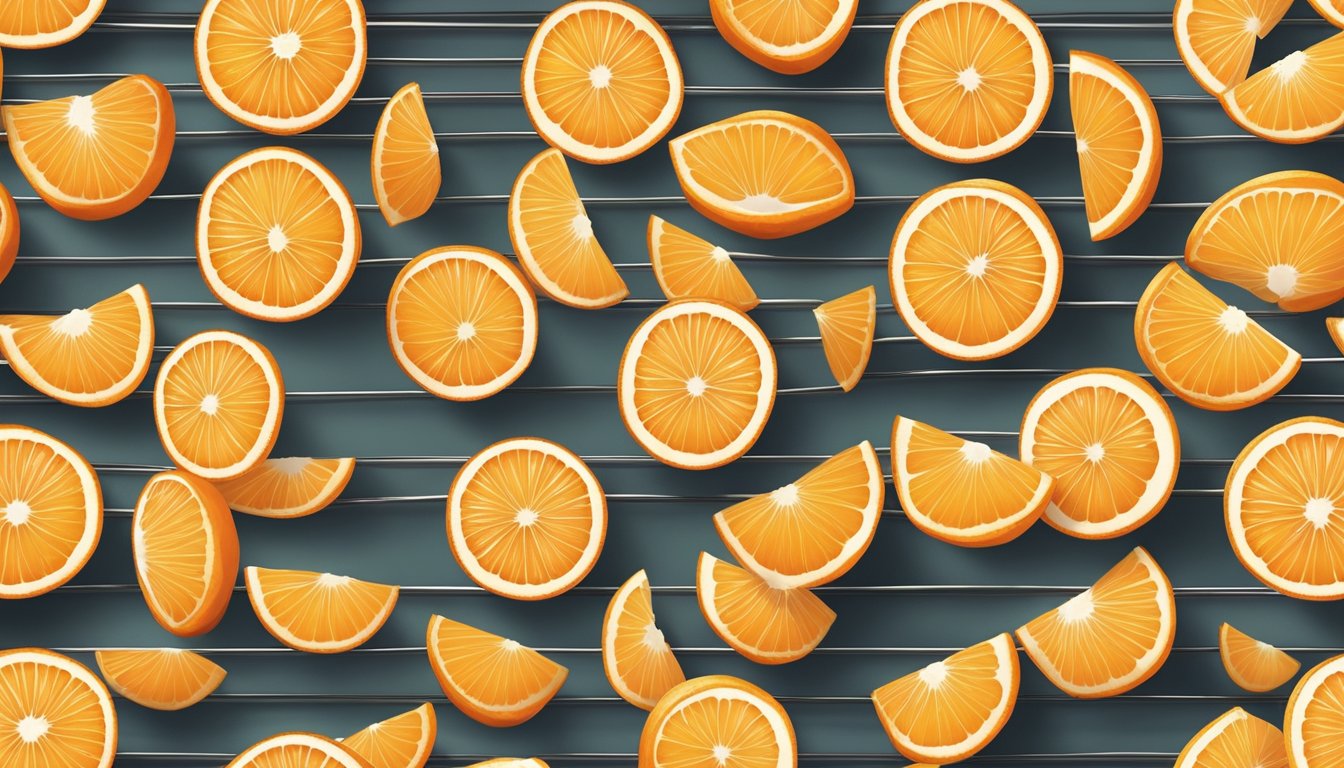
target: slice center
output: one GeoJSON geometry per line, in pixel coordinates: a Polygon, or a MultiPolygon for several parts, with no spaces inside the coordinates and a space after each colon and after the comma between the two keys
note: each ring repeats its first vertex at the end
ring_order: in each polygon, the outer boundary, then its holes
{"type": "Polygon", "coordinates": [[[1078,154],[1085,154],[1089,151],[1090,147],[1086,139],[1079,137],[1076,140],[1076,149],[1078,154]]]}
{"type": "Polygon", "coordinates": [[[666,652],[668,648],[664,635],[652,621],[645,628],[641,642],[647,648],[653,651],[660,652],[666,652]]]}
{"type": "Polygon", "coordinates": [[[1083,447],[1085,459],[1093,464],[1100,463],[1105,457],[1105,448],[1100,442],[1095,442],[1083,447]]]}
{"type": "Polygon", "coordinates": [[[351,579],[349,576],[345,576],[328,573],[321,573],[317,580],[317,584],[322,587],[329,588],[336,588],[344,586],[350,583],[351,579]]]}
{"type": "Polygon", "coordinates": [[[476,330],[473,323],[468,321],[464,321],[458,325],[456,332],[456,337],[459,342],[465,342],[470,340],[476,336],[476,330]]]}
{"type": "Polygon", "coordinates": [[[730,261],[730,256],[727,250],[720,246],[715,246],[711,251],[710,255],[712,260],[717,263],[724,263],[730,261]]]}
{"type": "Polygon", "coordinates": [[[726,765],[732,755],[732,751],[729,747],[720,744],[713,747],[711,751],[714,759],[720,766],[726,765]]]}
{"type": "Polygon", "coordinates": [[[267,237],[268,246],[273,253],[279,253],[285,250],[289,244],[289,240],[287,236],[279,225],[274,225],[268,230],[267,237]]]}
{"type": "Polygon", "coordinates": [[[592,86],[596,89],[602,89],[606,88],[610,85],[612,78],[612,72],[605,64],[600,64],[589,70],[589,79],[592,86]]]}
{"type": "Polygon", "coordinates": [[[213,394],[208,394],[202,400],[200,404],[199,409],[202,413],[208,416],[215,416],[218,412],[220,404],[219,396],[213,394]]]}
{"type": "Polygon", "coordinates": [[[928,687],[932,689],[939,689],[948,676],[947,664],[942,661],[929,664],[929,665],[920,670],[919,675],[920,680],[928,687]]]}
{"type": "Polygon", "coordinates": [[[1237,335],[1245,332],[1249,324],[1249,318],[1245,312],[1234,306],[1229,306],[1219,315],[1219,322],[1225,332],[1232,335],[1237,335]]]}
{"type": "Polygon", "coordinates": [[[960,451],[964,460],[968,463],[978,465],[988,460],[991,455],[991,450],[988,445],[979,442],[967,441],[961,446],[960,451]]]}
{"type": "Polygon", "coordinates": [[[532,509],[528,508],[521,508],[515,515],[515,522],[521,527],[526,528],[536,523],[539,519],[539,513],[532,509]]]}
{"type": "Polygon", "coordinates": [[[989,255],[983,253],[968,260],[965,268],[968,275],[977,278],[981,278],[986,274],[989,264],[989,255]]]}
{"type": "Polygon", "coordinates": [[[96,133],[95,115],[96,111],[92,98],[88,96],[76,96],[71,99],[66,117],[67,125],[79,131],[87,137],[93,137],[96,133]]]}
{"type": "Polygon", "coordinates": [[[591,220],[583,213],[577,213],[572,220],[572,228],[576,238],[582,240],[593,239],[593,230],[591,220]]]}
{"type": "Polygon", "coordinates": [[[55,320],[52,324],[52,329],[58,333],[72,338],[81,336],[88,331],[92,323],[92,315],[87,309],[75,309],[55,320]]]}
{"type": "Polygon", "coordinates": [[[757,193],[743,198],[739,203],[739,207],[749,212],[756,213],[777,213],[789,211],[790,207],[777,197],[764,193],[757,193]]]}
{"type": "Polygon", "coordinates": [[[967,93],[975,92],[981,85],[983,80],[976,68],[972,65],[959,72],[956,79],[957,84],[961,86],[967,93]]]}
{"type": "Polygon", "coordinates": [[[784,507],[791,507],[798,503],[800,494],[796,484],[790,483],[771,492],[771,499],[776,505],[784,507]]]}
{"type": "Polygon", "coordinates": [[[293,59],[300,51],[302,47],[302,42],[300,37],[297,33],[290,31],[275,36],[270,39],[270,46],[275,56],[283,60],[293,59]]]}
{"type": "Polygon", "coordinates": [[[1257,15],[1251,14],[1245,20],[1245,31],[1246,33],[1258,36],[1260,34],[1261,20],[1257,15]]]}
{"type": "Polygon", "coordinates": [[[296,476],[304,472],[308,466],[311,460],[304,457],[287,457],[272,460],[271,465],[276,471],[289,476],[296,476]]]}
{"type": "Polygon", "coordinates": [[[32,513],[32,508],[27,502],[20,500],[15,500],[7,504],[3,511],[3,517],[5,521],[11,525],[17,526],[21,526],[27,523],[31,517],[32,513]]]}
{"type": "Polygon", "coordinates": [[[1290,297],[1295,291],[1298,275],[1296,268],[1290,265],[1279,264],[1270,267],[1266,274],[1266,285],[1269,290],[1281,298],[1290,297]]]}
{"type": "Polygon", "coordinates": [[[18,721],[16,730],[21,741],[28,744],[35,743],[48,733],[50,729],[50,723],[45,717],[29,715],[18,721]]]}
{"type": "Polygon", "coordinates": [[[516,652],[522,648],[521,644],[516,641],[509,639],[503,639],[500,644],[500,646],[503,650],[511,653],[516,652]]]}
{"type": "Polygon", "coordinates": [[[1334,505],[1330,499],[1319,497],[1308,500],[1304,506],[1304,518],[1318,529],[1325,528],[1329,523],[1334,510],[1334,505]]]}
{"type": "Polygon", "coordinates": [[[1059,610],[1059,616],[1064,623],[1069,624],[1085,621],[1093,614],[1095,606],[1091,590],[1090,589],[1081,593],[1062,605],[1059,610]]]}
{"type": "Polygon", "coordinates": [[[1299,50],[1292,53],[1272,65],[1272,70],[1281,83],[1285,84],[1293,80],[1309,61],[1305,52],[1299,50]]]}
{"type": "Polygon", "coordinates": [[[689,394],[693,397],[699,397],[705,394],[708,389],[708,383],[702,377],[695,375],[686,381],[686,388],[689,394]]]}

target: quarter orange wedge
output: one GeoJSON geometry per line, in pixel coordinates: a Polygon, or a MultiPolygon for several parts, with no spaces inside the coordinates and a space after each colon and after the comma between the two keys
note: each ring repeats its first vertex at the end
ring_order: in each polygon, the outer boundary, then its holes
{"type": "Polygon", "coordinates": [[[612,597],[603,620],[601,646],[604,671],[608,681],[622,698],[641,709],[650,710],[668,690],[685,680],[685,676],[664,635],[655,622],[651,590],[645,571],[640,570],[622,585],[612,597]]]}
{"type": "Polygon", "coordinates": [[[815,649],[830,629],[837,615],[821,599],[807,589],[777,587],[750,572],[702,552],[697,567],[696,591],[701,611],[710,627],[732,648],[753,661],[763,664],[783,664],[801,659],[815,649]]]}
{"type": "Polygon", "coordinates": [[[1297,144],[1315,141],[1333,132],[1344,124],[1344,33],[1339,33],[1304,50],[1296,51],[1253,75],[1220,95],[1225,111],[1243,129],[1262,138],[1279,143],[1297,144]]]}
{"type": "Polygon", "coordinates": [[[756,307],[760,300],[727,251],[657,216],[650,215],[647,236],[650,260],[654,276],[668,300],[690,298],[712,299],[732,305],[746,312],[756,307]]]}
{"type": "Polygon", "coordinates": [[[1344,682],[1344,656],[1336,656],[1323,662],[1308,672],[1298,683],[1288,701],[1284,729],[1288,755],[1288,765],[1292,768],[1329,768],[1335,764],[1344,745],[1344,682]]]}
{"type": "Polygon", "coordinates": [[[376,768],[347,747],[326,737],[317,734],[300,732],[288,732],[269,737],[246,749],[231,761],[225,768],[376,768]]]}
{"type": "Polygon", "coordinates": [[[1277,689],[1292,679],[1300,668],[1301,664],[1291,656],[1269,644],[1255,639],[1239,631],[1227,623],[1222,623],[1219,632],[1219,652],[1225,670],[1234,683],[1247,691],[1262,693],[1277,689]]]}
{"type": "Polygon", "coordinates": [[[533,650],[514,641],[435,615],[430,618],[427,630],[427,642],[430,664],[446,695],[464,714],[485,725],[503,727],[519,725],[535,716],[558,692],[568,675],[568,670],[533,650]]]}
{"type": "Polygon", "coordinates": [[[94,22],[103,10],[106,0],[9,0],[0,16],[0,47],[9,48],[31,49],[52,47],[72,41],[84,33],[94,22]]]}
{"type": "Polygon", "coordinates": [[[377,633],[390,616],[397,602],[400,587],[357,580],[347,576],[306,571],[269,569],[249,566],[244,569],[247,594],[258,619],[266,630],[279,641],[296,650],[326,654],[345,652],[361,645],[377,633]]]}
{"type": "Polygon", "coordinates": [[[1176,761],[1174,768],[1223,768],[1229,766],[1254,766],[1258,768],[1289,768],[1283,733],[1275,726],[1236,707],[1225,713],[1199,731],[1183,749],[1176,761]]]}
{"type": "Polygon", "coordinates": [[[188,708],[199,702],[219,687],[227,674],[226,670],[203,656],[191,651],[173,648],[127,650],[99,650],[95,655],[98,668],[110,687],[120,695],[141,706],[156,710],[173,711],[188,708]]]}
{"type": "Polygon", "coordinates": [[[420,217],[430,209],[440,189],[442,172],[437,141],[428,117],[419,84],[412,82],[401,88],[386,104],[376,128],[371,156],[371,175],[374,195],[381,212],[390,227],[420,217]]]}
{"type": "Polygon", "coordinates": [[[20,240],[20,219],[16,203],[12,196],[4,186],[0,184],[0,281],[4,280],[13,267],[18,252],[20,240]]]}
{"type": "Polygon", "coordinates": [[[658,702],[646,720],[639,741],[638,768],[732,767],[788,768],[797,764],[797,742],[789,715],[771,695],[747,681],[724,675],[712,675],[688,680],[673,688],[658,702]]]}
{"type": "Polygon", "coordinates": [[[1309,0],[1312,7],[1327,21],[1337,27],[1344,27],[1344,3],[1340,0],[1309,0]]]}
{"type": "Polygon", "coordinates": [[[6,734],[0,742],[0,763],[15,768],[111,768],[115,760],[118,737],[118,722],[112,699],[107,688],[87,667],[66,656],[39,648],[20,648],[0,652],[0,733],[6,734]]]}
{"type": "Polygon", "coordinates": [[[301,457],[291,457],[267,460],[240,477],[215,484],[232,510],[257,516],[275,518],[295,518],[313,514],[327,507],[340,495],[353,475],[356,460],[352,458],[320,459],[301,457]]]}
{"type": "Polygon", "coordinates": [[[415,709],[373,724],[342,740],[342,745],[363,758],[376,768],[424,768],[434,747],[437,733],[437,721],[432,703],[425,703],[415,709]]]}
{"type": "Polygon", "coordinates": [[[740,53],[763,67],[785,74],[799,74],[816,69],[832,57],[845,41],[857,11],[858,0],[711,0],[710,7],[713,20],[723,39],[740,53]]]}
{"type": "Polygon", "coordinates": [[[1265,37],[1280,21],[1292,4],[1292,0],[1176,0],[1173,16],[1173,24],[1176,46],[1188,69],[1198,84],[1211,94],[1217,96],[1246,79],[1251,64],[1256,40],[1265,37]]]}
{"type": "Polygon", "coordinates": [[[876,289],[872,285],[826,302],[814,309],[824,353],[833,377],[844,392],[851,391],[862,378],[871,357],[876,324],[876,289]]]}

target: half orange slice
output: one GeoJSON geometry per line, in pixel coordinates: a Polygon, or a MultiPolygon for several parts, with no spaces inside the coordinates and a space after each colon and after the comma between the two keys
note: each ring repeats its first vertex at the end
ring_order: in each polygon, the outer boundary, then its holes
{"type": "Polygon", "coordinates": [[[1288,701],[1284,727],[1288,756],[1288,765],[1292,768],[1327,768],[1336,762],[1341,746],[1341,733],[1344,729],[1344,656],[1336,656],[1321,663],[1304,675],[1298,683],[1288,701]]]}
{"type": "Polygon", "coordinates": [[[743,766],[785,768],[797,765],[797,742],[790,716],[771,695],[747,681],[725,675],[712,675],[688,680],[673,688],[662,698],[646,720],[639,741],[638,768],[676,768],[688,766],[743,766]]]}
{"type": "Polygon", "coordinates": [[[412,82],[401,88],[386,104],[375,131],[371,160],[373,191],[381,213],[390,227],[420,217],[430,209],[440,189],[442,173],[437,140],[429,121],[419,83],[412,82]]]}
{"type": "Polygon", "coordinates": [[[747,58],[764,67],[785,74],[799,74],[816,69],[832,57],[846,39],[858,9],[858,0],[791,0],[782,4],[776,0],[710,0],[710,10],[715,25],[726,42],[747,58]]]}
{"type": "Polygon", "coordinates": [[[710,627],[732,648],[753,661],[763,664],[782,664],[796,661],[811,653],[824,638],[837,616],[821,599],[806,589],[776,587],[750,572],[702,552],[697,567],[696,591],[701,611],[710,627]]]}
{"type": "Polygon", "coordinates": [[[111,768],[116,758],[118,735],[117,715],[107,687],[84,665],[64,655],[37,648],[19,648],[0,652],[0,732],[6,734],[0,752],[7,766],[18,768],[111,768]]]}
{"type": "Polygon", "coordinates": [[[415,709],[373,724],[342,740],[342,745],[378,768],[423,768],[427,763],[435,743],[437,732],[437,721],[433,705],[427,702],[415,709]]]}
{"type": "Polygon", "coordinates": [[[1292,5],[1292,0],[1177,0],[1173,14],[1173,26],[1177,48],[1191,74],[1199,85],[1215,97],[1246,79],[1252,61],[1256,40],[1265,37],[1279,22],[1292,5]]]}
{"type": "Polygon", "coordinates": [[[370,764],[347,747],[324,736],[302,732],[286,732],[267,738],[246,749],[231,761],[225,768],[373,768],[370,764]]]}
{"type": "Polygon", "coordinates": [[[400,587],[357,580],[347,576],[296,570],[279,570],[250,566],[245,569],[246,590],[255,613],[264,628],[276,639],[295,650],[325,654],[341,653],[362,645],[382,628],[395,608],[400,587]]]}
{"type": "Polygon", "coordinates": [[[568,675],[568,669],[519,643],[434,614],[427,627],[427,642],[430,664],[446,695],[464,714],[485,725],[503,727],[519,725],[535,716],[558,692],[568,675]]]}
{"type": "Polygon", "coordinates": [[[0,281],[4,280],[12,269],[18,252],[20,240],[20,221],[17,206],[13,197],[4,186],[0,184],[0,281]]]}
{"type": "Polygon", "coordinates": [[[240,477],[215,484],[233,510],[247,514],[273,518],[295,518],[313,514],[327,507],[340,495],[353,475],[356,460],[352,458],[320,459],[301,457],[291,457],[267,460],[240,477]]]}
{"type": "Polygon", "coordinates": [[[851,391],[862,378],[871,357],[876,326],[876,289],[872,285],[823,303],[814,310],[824,353],[831,372],[843,392],[851,391]]]}
{"type": "Polygon", "coordinates": [[[1279,143],[1296,144],[1312,142],[1332,133],[1344,123],[1344,33],[1339,33],[1304,50],[1295,51],[1221,94],[1222,105],[1230,118],[1245,130],[1262,138],[1279,143]]]}
{"type": "Polygon", "coordinates": [[[669,300],[692,298],[712,299],[732,305],[746,312],[759,305],[760,299],[726,250],[656,216],[650,216],[647,233],[650,261],[655,279],[669,300]]]}
{"type": "Polygon", "coordinates": [[[1176,761],[1174,768],[1218,768],[1222,766],[1256,766],[1260,768],[1289,768],[1283,733],[1275,726],[1236,707],[1223,714],[1199,731],[1183,749],[1176,761]]]}
{"type": "Polygon", "coordinates": [[[225,669],[197,653],[177,648],[132,650],[100,650],[95,653],[97,665],[108,685],[120,695],[143,707],[165,711],[177,711],[193,706],[217,689],[227,675],[225,669]]]}
{"type": "Polygon", "coordinates": [[[1277,689],[1292,679],[1302,665],[1290,655],[1265,642],[1257,640],[1224,622],[1219,629],[1219,652],[1225,670],[1234,683],[1245,690],[1258,693],[1268,692],[1277,689]]]}
{"type": "Polygon", "coordinates": [[[640,708],[650,710],[668,690],[685,680],[685,676],[663,633],[656,624],[652,603],[652,593],[645,571],[640,570],[616,591],[608,606],[603,620],[601,647],[605,675],[615,691],[625,700],[640,708]]]}
{"type": "Polygon", "coordinates": [[[50,0],[12,0],[6,4],[4,15],[0,15],[0,47],[7,48],[32,49],[53,47],[72,41],[84,33],[96,20],[103,10],[106,0],[61,0],[57,3],[50,0]]]}

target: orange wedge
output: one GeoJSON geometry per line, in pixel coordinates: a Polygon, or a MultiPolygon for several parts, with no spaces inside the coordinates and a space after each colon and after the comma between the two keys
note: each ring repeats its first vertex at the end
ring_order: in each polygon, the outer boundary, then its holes
{"type": "Polygon", "coordinates": [[[639,740],[638,768],[733,767],[785,768],[797,765],[797,742],[789,715],[771,695],[747,681],[724,675],[712,675],[688,680],[673,688],[659,701],[646,720],[639,740]]]}
{"type": "Polygon", "coordinates": [[[857,11],[858,0],[785,0],[711,0],[710,9],[715,25],[726,42],[747,58],[764,67],[785,74],[799,74],[816,69],[832,57],[846,39],[857,11]]]}
{"type": "Polygon", "coordinates": [[[38,648],[20,648],[0,652],[0,732],[6,735],[0,742],[0,763],[17,768],[111,768],[115,760],[118,737],[117,716],[108,689],[87,667],[66,656],[38,648]]]}
{"type": "Polygon", "coordinates": [[[430,124],[419,84],[412,82],[401,88],[386,104],[376,128],[371,156],[371,175],[374,195],[381,212],[390,227],[420,217],[430,209],[441,187],[441,168],[437,140],[430,124]]]}
{"type": "Polygon", "coordinates": [[[898,415],[893,426],[892,461],[895,487],[907,518],[920,530],[942,541],[963,546],[993,546],[1013,540],[1030,528],[1043,514],[1052,497],[1055,481],[1047,474],[993,450],[983,443],[970,441],[898,415]]]}
{"type": "Polygon", "coordinates": [[[101,486],[90,464],[71,447],[46,434],[24,426],[0,425],[0,599],[26,598],[44,594],[69,581],[85,565],[100,541],[103,516],[101,486]]]}
{"type": "Polygon", "coordinates": [[[1339,33],[1304,50],[1295,51],[1221,94],[1220,98],[1229,117],[1246,131],[1271,141],[1288,144],[1300,144],[1319,140],[1344,125],[1344,67],[1344,33],[1339,33]]]}
{"type": "Polygon", "coordinates": [[[657,309],[635,330],[625,348],[618,372],[617,393],[622,419],[634,439],[657,460],[682,469],[708,469],[728,464],[747,452],[759,437],[773,408],[778,375],[773,350],[760,327],[738,309],[708,300],[681,300],[657,309]]]}
{"type": "Polygon", "coordinates": [[[1173,26],[1177,48],[1187,67],[1197,83],[1212,95],[1217,96],[1246,79],[1251,64],[1256,40],[1265,37],[1280,21],[1292,4],[1292,0],[1177,0],[1173,16],[1173,26]]]}
{"type": "Polygon", "coordinates": [[[760,300],[727,251],[657,216],[651,215],[648,222],[647,240],[653,274],[668,300],[688,298],[712,299],[732,305],[745,312],[757,307],[760,300]]]}
{"type": "Polygon", "coordinates": [[[1211,722],[1195,735],[1178,756],[1174,768],[1222,768],[1234,766],[1253,766],[1257,768],[1289,768],[1283,733],[1275,726],[1237,707],[1230,710],[1211,722]]]}
{"type": "Polygon", "coordinates": [[[909,759],[944,764],[966,759],[979,752],[996,737],[1011,715],[1016,703],[1020,680],[1020,670],[1016,647],[1011,635],[1003,633],[987,641],[977,644],[884,685],[873,692],[872,699],[880,720],[894,746],[909,759]]]}
{"type": "Polygon", "coordinates": [[[1344,1],[1340,0],[1309,0],[1312,7],[1327,21],[1335,26],[1344,28],[1344,1]]]}
{"type": "Polygon", "coordinates": [[[593,234],[593,227],[575,187],[564,157],[558,150],[548,149],[535,156],[520,172],[511,191],[508,207],[509,235],[519,261],[531,280],[545,293],[558,302],[581,309],[600,309],[616,304],[629,295],[629,290],[593,234]]]}
{"type": "Polygon", "coordinates": [[[668,690],[685,680],[685,676],[663,633],[656,624],[652,604],[652,594],[645,570],[640,570],[622,585],[613,596],[607,608],[602,625],[601,649],[605,675],[615,691],[625,700],[642,709],[651,710],[668,690]]]}
{"type": "Polygon", "coordinates": [[[670,39],[658,22],[634,5],[620,0],[573,0],[551,12],[536,29],[522,63],[522,95],[527,114],[538,134],[547,142],[575,159],[591,163],[613,163],[635,157],[660,140],[677,120],[683,102],[683,75],[670,39]]]}
{"type": "Polygon", "coordinates": [[[1176,617],[1173,589],[1165,574],[1144,548],[1138,547],[1092,586],[1057,608],[1038,617],[1017,629],[1017,636],[1027,654],[1054,685],[1071,696],[1087,699],[1109,697],[1128,692],[1150,678],[1165,662],[1173,646],[1176,617]]]}
{"type": "Polygon", "coordinates": [[[361,645],[377,633],[390,616],[397,602],[400,587],[357,580],[347,576],[296,570],[281,570],[248,566],[244,571],[247,594],[258,619],[266,630],[279,641],[296,650],[326,654],[345,652],[361,645]]]}
{"type": "Polygon", "coordinates": [[[876,289],[872,285],[826,302],[814,309],[824,353],[832,374],[843,391],[851,391],[863,376],[871,356],[876,324],[876,289]]]}
{"type": "Polygon", "coordinates": [[[215,483],[231,509],[242,513],[271,518],[295,518],[313,514],[327,507],[340,495],[353,475],[356,460],[352,458],[320,459],[301,457],[291,457],[267,460],[238,478],[215,483]]]}
{"type": "Polygon", "coordinates": [[[427,642],[430,664],[446,695],[464,714],[485,725],[503,727],[518,725],[534,717],[558,692],[568,675],[568,669],[516,642],[434,614],[427,627],[427,642]]]}
{"type": "Polygon", "coordinates": [[[1336,763],[1344,742],[1340,734],[1344,732],[1344,655],[1326,660],[1311,670],[1299,680],[1287,704],[1284,729],[1288,755],[1288,765],[1292,768],[1328,768],[1336,763]]]}
{"type": "Polygon", "coordinates": [[[736,504],[714,515],[715,526],[731,553],[740,563],[775,587],[783,589],[815,586],[834,581],[849,571],[865,553],[872,540],[882,512],[886,482],[875,451],[868,440],[836,454],[791,483],[736,504]]]}
{"type": "Polygon", "coordinates": [[[837,616],[821,599],[806,589],[777,587],[750,572],[702,552],[697,565],[696,591],[701,611],[710,627],[732,648],[753,661],[763,664],[784,664],[803,658],[821,643],[837,616]]]}
{"type": "Polygon", "coordinates": [[[223,497],[213,486],[185,472],[173,469],[150,477],[136,504],[132,526],[133,557],[140,589],[153,618],[168,631],[182,637],[196,636],[212,630],[222,620],[232,595],[239,565],[239,541],[231,514],[223,497]]]}
{"type": "Polygon", "coordinates": [[[212,103],[232,119],[266,133],[284,135],[300,133],[319,126],[338,113],[352,97],[363,76],[366,60],[366,18],[361,0],[286,0],[263,11],[250,0],[207,0],[197,22],[194,40],[196,68],[203,91],[212,103]]]}
{"type": "Polygon", "coordinates": [[[1052,59],[1042,34],[1028,15],[1008,0],[921,0],[902,16],[895,27],[886,62],[886,95],[890,116],[904,138],[920,150],[944,160],[963,163],[979,162],[1003,155],[1024,143],[1042,122],[1053,93],[1052,59]]]}
{"type": "Polygon", "coordinates": [[[3,107],[3,123],[15,161],[33,188],[52,208],[75,219],[102,220],[125,214],[146,200],[162,179],[174,146],[176,123],[172,99],[163,84],[145,75],[132,75],[111,83],[93,94],[3,107]]]}
{"type": "Polygon", "coordinates": [[[955,182],[927,192],[912,204],[897,226],[890,251],[889,276],[897,309],[913,333],[935,352],[959,360],[982,360],[1006,355],[1032,339],[1052,316],[1062,280],[1063,259],[1059,241],[1046,214],[1032,198],[1012,185],[986,179],[955,182]]]}
{"type": "Polygon", "coordinates": [[[437,732],[437,721],[432,703],[426,703],[413,710],[373,724],[342,740],[342,745],[363,758],[377,768],[423,768],[427,763],[435,743],[437,732]]]}
{"type": "Polygon", "coordinates": [[[1048,524],[1069,535],[1087,539],[1114,538],[1137,529],[1158,513],[1171,495],[1180,463],[1180,437],[1172,413],[1160,395],[1150,385],[1130,372],[1106,368],[1089,368],[1061,376],[1043,387],[1028,406],[1021,429],[1019,452],[1022,461],[1056,479],[1053,499],[1043,515],[1048,524]]]}
{"type": "Polygon", "coordinates": [[[4,186],[0,184],[0,281],[4,280],[12,268],[18,252],[20,240],[20,220],[16,203],[12,196],[4,186]]]}
{"type": "Polygon", "coordinates": [[[474,401],[494,395],[513,383],[530,365],[538,342],[537,299],[525,277],[502,255],[485,249],[462,245],[438,247],[419,255],[402,269],[392,287],[387,304],[387,333],[391,349],[399,366],[416,384],[437,397],[457,401],[474,401]]]}
{"type": "Polygon", "coordinates": [[[299,732],[288,732],[269,737],[246,749],[231,761],[225,768],[375,768],[344,745],[318,734],[299,732]]]}
{"type": "Polygon", "coordinates": [[[141,706],[156,710],[173,711],[187,708],[199,702],[219,687],[227,674],[225,669],[197,653],[174,648],[135,650],[99,650],[95,655],[98,668],[110,687],[120,695],[141,706]]]}
{"type": "Polygon", "coordinates": [[[1293,679],[1302,664],[1291,656],[1269,644],[1255,639],[1224,622],[1219,629],[1219,652],[1225,670],[1234,683],[1245,690],[1258,693],[1268,692],[1278,688],[1293,679]]]}
{"type": "Polygon", "coordinates": [[[0,16],[0,47],[9,48],[31,49],[52,47],[69,42],[79,37],[93,24],[104,8],[105,0],[9,0],[0,16]]]}

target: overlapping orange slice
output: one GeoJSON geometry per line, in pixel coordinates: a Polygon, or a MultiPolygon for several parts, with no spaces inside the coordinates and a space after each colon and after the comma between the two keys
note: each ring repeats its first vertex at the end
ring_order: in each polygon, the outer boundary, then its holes
{"type": "Polygon", "coordinates": [[[1299,681],[1288,701],[1285,718],[1284,731],[1290,768],[1329,768],[1335,764],[1344,745],[1344,671],[1344,656],[1336,656],[1323,662],[1308,672],[1299,681]]]}
{"type": "Polygon", "coordinates": [[[859,0],[711,0],[710,9],[713,20],[723,39],[740,53],[761,66],[785,74],[800,74],[817,68],[830,59],[845,41],[857,11],[859,0]]]}
{"type": "Polygon", "coordinates": [[[646,720],[639,741],[638,768],[684,768],[688,766],[748,766],[764,768],[786,768],[797,765],[798,754],[797,742],[790,716],[773,696],[747,681],[724,675],[712,675],[688,680],[673,688],[660,700],[646,720]]]}
{"type": "Polygon", "coordinates": [[[1265,37],[1280,21],[1292,4],[1292,0],[1177,0],[1173,14],[1173,26],[1177,48],[1187,67],[1197,83],[1212,95],[1217,96],[1246,79],[1251,64],[1256,40],[1265,37]]]}
{"type": "Polygon", "coordinates": [[[535,716],[558,692],[568,675],[568,669],[517,642],[434,614],[427,627],[427,644],[430,664],[448,698],[464,713],[475,720],[489,726],[504,727],[519,725],[535,716]]]}
{"type": "Polygon", "coordinates": [[[1305,49],[1293,52],[1219,95],[1225,111],[1243,129],[1262,138],[1279,143],[1296,144],[1312,142],[1332,133],[1344,124],[1344,33],[1339,33],[1305,49]]]}
{"type": "Polygon", "coordinates": [[[701,611],[710,627],[732,648],[753,661],[763,664],[784,664],[804,658],[822,641],[837,616],[821,599],[806,589],[775,586],[750,572],[702,552],[697,566],[696,591],[701,611]]]}

